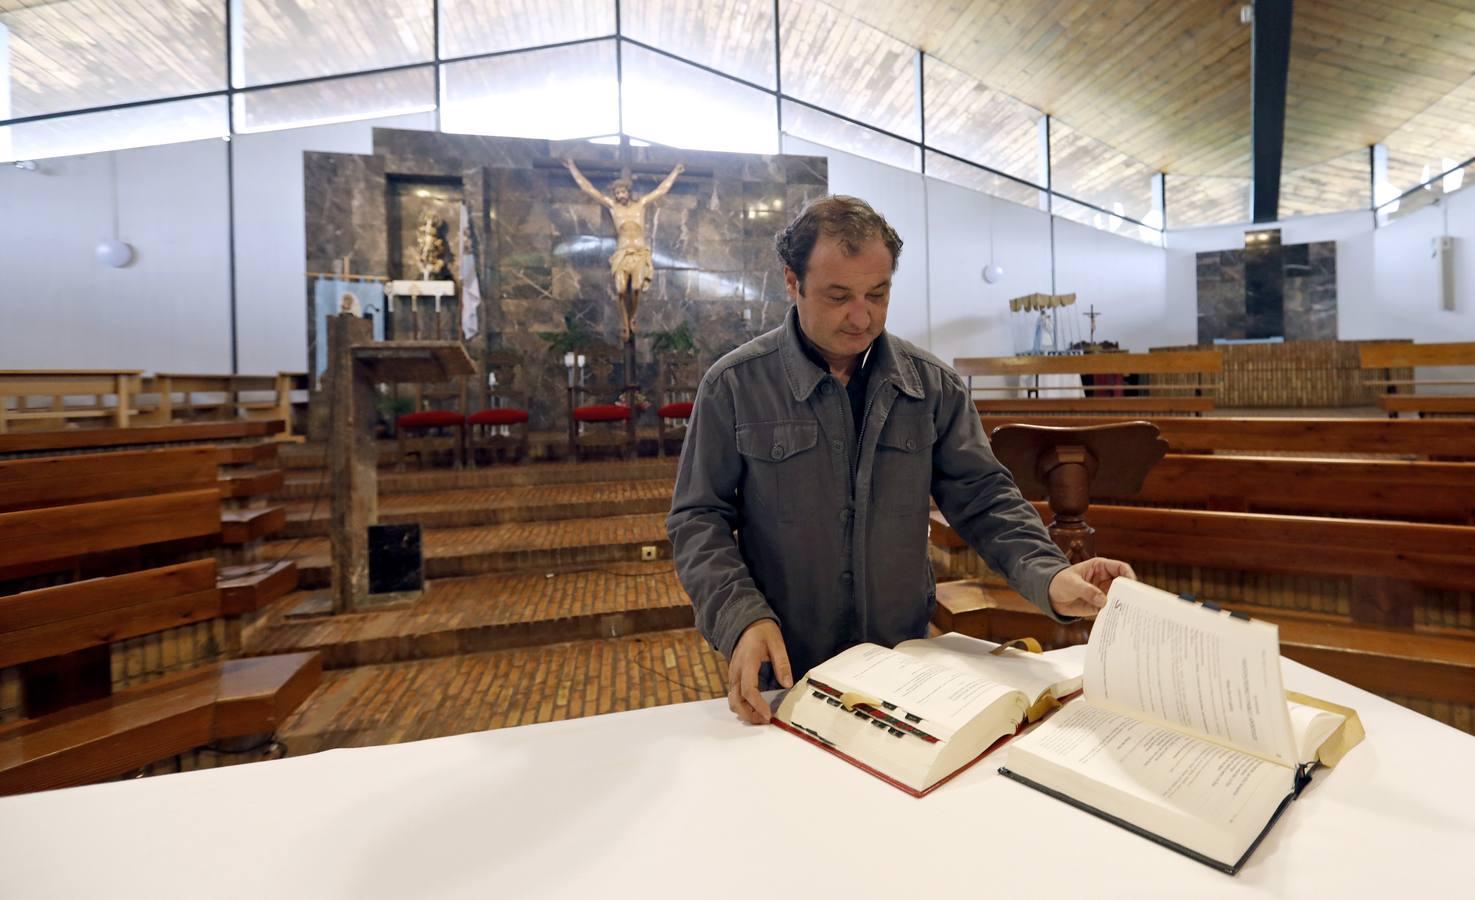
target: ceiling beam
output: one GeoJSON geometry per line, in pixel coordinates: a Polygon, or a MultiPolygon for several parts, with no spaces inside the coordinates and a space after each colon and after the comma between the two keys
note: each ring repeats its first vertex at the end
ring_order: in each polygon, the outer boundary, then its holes
{"type": "Polygon", "coordinates": [[[1284,141],[1288,68],[1291,42],[1292,0],[1255,0],[1253,8],[1252,71],[1253,221],[1258,224],[1277,220],[1284,141]]]}

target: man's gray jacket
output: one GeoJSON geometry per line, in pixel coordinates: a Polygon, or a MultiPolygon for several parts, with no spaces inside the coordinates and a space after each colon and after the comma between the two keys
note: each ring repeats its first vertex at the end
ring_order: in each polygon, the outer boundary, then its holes
{"type": "Polygon", "coordinates": [[[963,381],[949,366],[907,342],[884,332],[872,346],[864,417],[858,436],[845,388],[804,354],[795,309],[791,308],[784,324],[727,354],[705,374],[696,396],[667,525],[679,576],[695,607],[697,628],[728,659],[744,629],[764,617],[778,620],[795,677],[859,641],[887,645],[924,635],[935,601],[935,585],[928,556],[929,497],[933,497],[953,528],[1022,594],[1050,615],[1047,586],[1066,562],[1008,472],[994,457],[963,381]]]}

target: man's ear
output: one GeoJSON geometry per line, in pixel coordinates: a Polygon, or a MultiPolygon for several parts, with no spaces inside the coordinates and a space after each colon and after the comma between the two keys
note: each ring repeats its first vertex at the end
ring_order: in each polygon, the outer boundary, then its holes
{"type": "Polygon", "coordinates": [[[786,266],[784,270],[785,283],[788,295],[791,301],[797,302],[803,293],[802,284],[794,270],[786,266]]]}

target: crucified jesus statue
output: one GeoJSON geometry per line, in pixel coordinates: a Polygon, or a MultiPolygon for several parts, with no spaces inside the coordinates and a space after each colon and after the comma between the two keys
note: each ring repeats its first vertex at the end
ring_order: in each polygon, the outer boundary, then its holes
{"type": "Polygon", "coordinates": [[[571,158],[565,158],[563,162],[582,191],[610,210],[617,232],[617,247],[609,260],[620,305],[622,320],[622,341],[628,342],[633,334],[633,324],[641,292],[648,288],[654,275],[651,247],[646,241],[645,218],[646,207],[667,193],[684,169],[684,165],[678,163],[666,178],[652,191],[636,200],[633,196],[629,177],[622,177],[611,184],[608,196],[595,188],[582,173],[571,158]]]}

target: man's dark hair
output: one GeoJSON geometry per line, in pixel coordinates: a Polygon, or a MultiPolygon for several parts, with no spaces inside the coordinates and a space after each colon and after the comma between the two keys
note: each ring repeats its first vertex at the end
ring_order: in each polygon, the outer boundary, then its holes
{"type": "Polygon", "coordinates": [[[775,244],[778,255],[784,266],[794,271],[802,288],[813,247],[822,233],[839,239],[842,251],[849,257],[860,253],[861,244],[878,237],[884,242],[892,257],[892,272],[896,270],[903,243],[901,238],[885,219],[863,200],[852,196],[832,195],[811,201],[789,225],[777,234],[775,244]]]}

